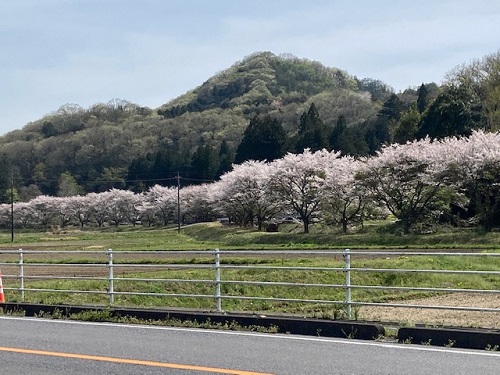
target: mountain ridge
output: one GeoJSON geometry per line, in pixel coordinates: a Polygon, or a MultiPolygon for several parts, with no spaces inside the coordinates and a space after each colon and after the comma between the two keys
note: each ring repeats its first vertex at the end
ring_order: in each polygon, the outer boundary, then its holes
{"type": "MultiPolygon", "coordinates": [[[[391,87],[379,80],[371,78],[359,79],[340,69],[327,67],[318,62],[287,55],[278,56],[270,52],[257,52],[210,77],[200,85],[154,109],[118,99],[84,108],[76,104],[68,104],[36,121],[0,137],[0,191],[7,189],[13,177],[16,186],[24,187],[23,200],[39,193],[57,195],[62,178],[71,177],[83,192],[103,191],[113,187],[141,189],[152,183],[164,181],[174,182],[174,173],[181,172],[199,180],[214,179],[230,166],[238,147],[252,119],[268,117],[282,128],[288,138],[284,151],[295,152],[300,137],[302,146],[307,146],[304,139],[321,139],[321,144],[354,156],[373,154],[384,142],[413,140],[427,110],[440,93],[440,88],[433,83],[396,94],[391,87]],[[225,167],[207,166],[208,160],[222,163],[223,158],[225,167]],[[304,127],[313,126],[306,134],[300,134],[304,127]]],[[[454,100],[461,103],[468,93],[464,91],[443,98],[444,102],[454,100]]],[[[438,121],[439,108],[435,108],[432,119],[438,121]]],[[[431,131],[437,124],[425,124],[431,131]]],[[[465,123],[464,132],[471,127],[465,123]]]]}

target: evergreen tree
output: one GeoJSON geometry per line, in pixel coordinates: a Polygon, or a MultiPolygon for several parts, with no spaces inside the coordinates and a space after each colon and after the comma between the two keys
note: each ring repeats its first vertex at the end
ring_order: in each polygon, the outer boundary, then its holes
{"type": "Polygon", "coordinates": [[[344,115],[339,115],[335,126],[332,131],[330,138],[330,149],[332,149],[336,151],[342,150],[343,148],[343,143],[344,139],[343,135],[347,128],[347,123],[346,119],[344,115]]]}
{"type": "Polygon", "coordinates": [[[416,135],[418,139],[425,138],[428,134],[431,138],[440,139],[446,137],[453,136],[470,135],[472,129],[486,128],[486,119],[484,114],[482,102],[473,90],[468,85],[460,85],[458,86],[453,86],[438,96],[434,102],[429,107],[421,122],[420,127],[416,135]]]}
{"type": "Polygon", "coordinates": [[[366,134],[365,138],[368,145],[370,154],[374,154],[383,144],[390,144],[392,141],[392,134],[396,128],[402,112],[404,109],[404,104],[395,93],[391,95],[383,105],[377,116],[377,118],[366,134]]]}
{"type": "Polygon", "coordinates": [[[318,111],[314,103],[312,103],[307,113],[303,113],[300,119],[298,134],[298,139],[296,145],[296,152],[301,152],[308,147],[312,151],[316,151],[329,148],[330,134],[326,126],[321,119],[318,111]]]}
{"type": "Polygon", "coordinates": [[[194,182],[198,181],[201,182],[207,182],[207,180],[214,180],[216,176],[216,173],[219,167],[219,156],[217,150],[209,144],[199,146],[193,155],[191,163],[190,174],[194,182]]]}
{"type": "Polygon", "coordinates": [[[369,148],[367,143],[365,139],[363,130],[361,126],[355,126],[347,128],[342,134],[341,139],[341,147],[340,151],[345,155],[358,156],[368,156],[369,152],[369,148]]]}
{"type": "Polygon", "coordinates": [[[222,140],[219,151],[219,167],[217,171],[217,177],[218,177],[231,170],[234,160],[235,156],[234,150],[230,148],[226,140],[222,140]]]}
{"type": "Polygon", "coordinates": [[[0,192],[1,190],[3,196],[5,196],[5,192],[10,188],[11,183],[11,166],[5,154],[4,154],[0,156],[0,192]]]}
{"type": "Polygon", "coordinates": [[[397,128],[394,135],[394,141],[398,143],[404,143],[408,141],[413,141],[418,130],[419,125],[421,118],[421,114],[419,113],[418,104],[413,103],[408,109],[401,114],[400,120],[397,128]]]}
{"type": "Polygon", "coordinates": [[[129,166],[127,176],[127,184],[128,188],[134,191],[140,192],[145,190],[152,185],[150,181],[151,177],[155,154],[149,153],[144,155],[132,160],[131,164],[129,166]]]}
{"type": "Polygon", "coordinates": [[[396,94],[392,94],[387,101],[384,102],[383,106],[379,112],[378,115],[379,118],[385,118],[387,121],[392,120],[399,120],[401,113],[404,109],[404,104],[399,98],[396,94]]]}
{"type": "Polygon", "coordinates": [[[156,154],[150,173],[153,184],[158,184],[163,186],[170,185],[171,181],[168,180],[176,170],[173,170],[172,152],[169,149],[165,148],[159,150],[156,154]]]}
{"type": "Polygon", "coordinates": [[[239,164],[247,160],[254,160],[259,161],[264,160],[271,161],[279,158],[283,156],[285,152],[286,138],[286,134],[280,122],[272,117],[268,116],[262,120],[256,115],[250,122],[244,133],[243,138],[237,149],[235,159],[235,163],[239,164]]]}
{"type": "Polygon", "coordinates": [[[365,137],[365,128],[360,124],[356,124],[348,128],[345,116],[339,115],[335,126],[331,133],[330,142],[330,148],[335,151],[340,151],[343,155],[360,156],[367,156],[369,153],[369,149],[365,137]]]}
{"type": "Polygon", "coordinates": [[[427,107],[428,103],[428,91],[423,83],[417,91],[418,96],[417,101],[417,106],[419,113],[423,113],[427,107]]]}

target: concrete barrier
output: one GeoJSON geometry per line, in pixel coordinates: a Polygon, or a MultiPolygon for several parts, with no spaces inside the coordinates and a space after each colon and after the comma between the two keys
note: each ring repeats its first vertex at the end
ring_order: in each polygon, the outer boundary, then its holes
{"type": "Polygon", "coordinates": [[[401,327],[398,331],[398,341],[407,343],[464,348],[488,350],[500,350],[500,330],[494,330],[475,328],[445,328],[409,327],[401,327]]]}
{"type": "Polygon", "coordinates": [[[384,334],[384,327],[380,324],[369,323],[354,321],[342,321],[319,319],[313,319],[279,316],[269,316],[249,314],[225,314],[210,312],[191,311],[181,310],[110,308],[81,306],[57,305],[47,305],[15,303],[0,304],[6,312],[23,311],[26,316],[39,316],[43,313],[51,314],[57,313],[67,316],[87,311],[105,310],[115,317],[132,317],[147,320],[161,320],[174,319],[182,321],[190,321],[200,323],[229,324],[235,323],[244,327],[257,326],[267,328],[276,328],[279,333],[285,333],[329,337],[350,338],[364,340],[375,340],[384,334]]]}
{"type": "MultiPolygon", "coordinates": [[[[207,312],[172,309],[166,310],[162,309],[110,308],[98,306],[47,305],[20,303],[0,303],[0,308],[8,313],[23,311],[26,316],[40,316],[44,313],[49,314],[59,314],[65,316],[92,311],[107,311],[113,317],[130,317],[147,320],[164,320],[173,319],[181,321],[189,321],[204,324],[210,323],[230,326],[235,323],[244,327],[254,327],[275,328],[280,333],[285,333],[325,337],[349,338],[363,340],[374,340],[384,335],[384,325],[381,323],[303,318],[280,316],[270,316],[251,314],[224,314],[207,311],[207,312]]],[[[398,342],[405,343],[486,350],[500,350],[500,330],[494,330],[475,328],[463,328],[449,327],[439,328],[417,327],[399,327],[397,336],[398,342]]]]}

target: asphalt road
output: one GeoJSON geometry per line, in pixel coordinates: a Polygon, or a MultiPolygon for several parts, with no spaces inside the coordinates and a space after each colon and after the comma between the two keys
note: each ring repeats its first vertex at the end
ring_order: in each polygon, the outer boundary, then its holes
{"type": "Polygon", "coordinates": [[[0,374],[46,375],[117,374],[123,375],[134,374],[227,374],[250,375],[273,374],[399,374],[417,375],[428,374],[453,375],[498,374],[500,367],[500,352],[465,350],[414,345],[316,337],[160,327],[99,323],[92,323],[0,316],[0,374]]]}

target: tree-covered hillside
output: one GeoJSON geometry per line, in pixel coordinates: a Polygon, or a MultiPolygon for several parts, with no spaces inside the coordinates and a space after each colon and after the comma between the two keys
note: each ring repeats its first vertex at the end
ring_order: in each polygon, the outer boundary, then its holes
{"type": "Polygon", "coordinates": [[[58,110],[17,130],[0,137],[0,189],[4,203],[10,199],[11,185],[15,188],[16,199],[26,201],[41,194],[65,196],[123,188],[140,191],[156,184],[175,185],[181,175],[183,185],[215,180],[230,169],[233,162],[279,158],[287,152],[300,152],[306,148],[336,150],[355,156],[373,155],[383,144],[409,141],[429,135],[434,138],[467,134],[474,128],[499,130],[500,57],[498,53],[451,71],[443,86],[430,83],[398,93],[381,81],[371,78],[359,79],[339,69],[326,67],[319,63],[290,56],[276,56],[268,51],[252,55],[210,78],[200,86],[157,109],[152,109],[118,99],[84,108],[74,104],[64,105],[58,110]]]}

